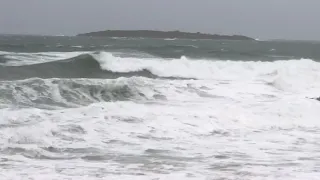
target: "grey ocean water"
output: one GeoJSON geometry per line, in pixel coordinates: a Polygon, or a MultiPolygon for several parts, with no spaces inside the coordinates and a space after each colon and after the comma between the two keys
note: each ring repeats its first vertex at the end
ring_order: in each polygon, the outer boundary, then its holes
{"type": "Polygon", "coordinates": [[[318,179],[320,175],[320,103],[312,98],[320,97],[320,42],[302,41],[226,41],[204,40],[109,38],[50,36],[16,36],[2,35],[0,39],[0,179],[177,179],[318,179]]]}

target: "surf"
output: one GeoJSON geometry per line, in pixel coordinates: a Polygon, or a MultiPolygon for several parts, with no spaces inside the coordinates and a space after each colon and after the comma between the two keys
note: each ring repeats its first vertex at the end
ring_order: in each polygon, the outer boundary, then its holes
{"type": "MultiPolygon", "coordinates": [[[[294,90],[312,87],[319,87],[316,83],[317,79],[320,78],[320,63],[309,59],[278,60],[273,62],[263,61],[228,61],[216,59],[194,59],[184,56],[180,58],[140,57],[131,57],[122,53],[117,53],[102,51],[93,51],[91,52],[66,52],[65,54],[54,52],[32,54],[29,56],[53,56],[53,58],[45,59],[36,63],[15,65],[16,66],[0,65],[0,80],[15,80],[33,78],[89,78],[112,79],[123,77],[143,77],[152,78],[214,80],[224,80],[244,82],[245,81],[252,81],[263,82],[279,90],[294,90]]],[[[6,56],[8,53],[1,52],[6,56]]]]}

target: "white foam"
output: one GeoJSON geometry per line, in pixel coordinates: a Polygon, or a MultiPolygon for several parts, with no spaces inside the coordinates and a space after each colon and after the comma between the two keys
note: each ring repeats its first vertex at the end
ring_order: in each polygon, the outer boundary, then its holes
{"type": "MultiPolygon", "coordinates": [[[[129,72],[147,69],[157,75],[166,77],[172,76],[200,78],[197,80],[174,80],[152,79],[140,77],[120,78],[113,80],[89,79],[71,79],[79,84],[96,85],[112,84],[117,85],[127,85],[146,96],[148,100],[102,102],[74,108],[55,110],[46,110],[33,108],[21,109],[0,108],[0,160],[4,168],[0,168],[0,179],[21,179],[21,177],[39,179],[157,179],[187,179],[202,180],[210,178],[233,179],[287,179],[293,180],[308,179],[312,180],[319,178],[320,136],[320,102],[306,98],[319,96],[320,88],[320,64],[309,59],[270,62],[244,62],[201,60],[192,60],[185,57],[169,60],[154,57],[144,59],[138,58],[118,57],[110,53],[102,52],[91,55],[101,64],[101,68],[117,72],[129,72]],[[89,149],[88,152],[76,153],[65,152],[59,153],[49,152],[42,148],[54,147],[66,149],[89,149]],[[16,154],[5,153],[7,147],[27,150],[16,154]],[[53,160],[45,159],[39,160],[40,155],[63,159],[53,160]],[[85,160],[85,157],[94,157],[98,160],[85,160]],[[155,95],[163,95],[165,99],[155,98],[155,95]],[[99,155],[106,159],[99,160],[99,155]]],[[[58,84],[47,78],[44,84],[52,90],[52,98],[65,103],[59,94],[58,84]]],[[[23,87],[29,80],[10,82],[2,82],[3,87],[10,87],[16,83],[28,94],[33,97],[35,89],[23,87]]]]}
{"type": "MultiPolygon", "coordinates": [[[[203,179],[215,177],[229,179],[237,177],[245,179],[317,179],[320,174],[316,171],[318,167],[320,131],[319,111],[320,105],[318,101],[308,99],[304,96],[308,89],[302,88],[298,91],[299,86],[310,87],[311,78],[310,74],[299,77],[293,73],[309,71],[312,75],[317,68],[314,61],[302,60],[290,64],[284,62],[270,63],[257,63],[245,68],[256,73],[255,77],[248,79],[228,79],[182,80],[165,80],[136,77],[111,80],[85,79],[71,80],[81,84],[125,84],[146,95],[150,101],[101,102],[77,108],[56,110],[24,109],[0,109],[0,149],[13,148],[22,148],[28,151],[16,155],[2,154],[9,169],[0,168],[0,178],[5,179],[18,179],[23,175],[28,178],[87,179],[203,179]],[[52,147],[82,149],[92,148],[98,150],[78,153],[54,153],[43,150],[43,147],[52,147]],[[55,160],[28,158],[43,155],[53,158],[75,157],[72,159],[63,159],[55,160]],[[99,155],[107,159],[88,161],[80,158],[99,155]],[[152,99],[155,94],[165,95],[166,100],[152,99]],[[267,85],[268,81],[283,85],[278,87],[267,85]],[[276,71],[268,73],[276,67],[276,71]],[[309,77],[305,82],[303,77],[309,77]],[[289,79],[294,76],[294,80],[289,79]]],[[[313,85],[314,92],[319,92],[320,88],[315,81],[313,85]]],[[[52,83],[50,79],[45,81],[48,87],[52,83]]],[[[240,62],[233,65],[238,66],[245,64],[240,62]]]]}
{"type": "Polygon", "coordinates": [[[10,52],[2,51],[0,51],[0,55],[3,55],[10,54],[10,52]]]}
{"type": "Polygon", "coordinates": [[[177,77],[202,79],[221,80],[230,80],[249,81],[253,79],[266,81],[283,90],[292,90],[291,86],[301,89],[306,88],[308,89],[314,86],[319,86],[318,80],[320,77],[320,63],[307,59],[283,61],[269,62],[254,62],[232,61],[210,60],[193,60],[183,56],[179,59],[173,59],[147,58],[143,59],[139,58],[121,57],[117,57],[110,53],[102,52],[93,56],[100,64],[102,69],[114,72],[129,72],[140,71],[145,69],[148,70],[154,74],[163,77],[177,77]]]}
{"type": "Polygon", "coordinates": [[[70,47],[79,48],[83,48],[83,46],[75,45],[70,47]]]}
{"type": "MultiPolygon", "coordinates": [[[[21,157],[3,156],[16,164],[11,169],[0,169],[0,174],[10,177],[20,173],[19,169],[30,177],[36,177],[36,174],[47,174],[51,177],[71,177],[88,176],[87,179],[100,177],[132,179],[138,178],[183,179],[203,179],[211,177],[229,178],[241,176],[246,179],[253,177],[257,179],[267,178],[296,179],[303,178],[314,179],[320,175],[317,171],[313,171],[316,167],[313,162],[320,156],[318,146],[320,122],[318,121],[320,104],[316,102],[280,93],[275,93],[276,98],[266,101],[262,94],[270,91],[250,93],[243,94],[243,84],[238,84],[236,88],[230,88],[237,99],[243,101],[232,101],[225,98],[214,98],[206,101],[188,100],[169,101],[165,104],[158,103],[148,104],[129,102],[119,102],[99,103],[80,108],[50,111],[34,109],[16,110],[0,109],[0,118],[5,124],[20,125],[14,128],[5,128],[0,131],[0,143],[2,148],[9,147],[22,147],[42,154],[46,153],[38,147],[89,148],[100,149],[108,159],[104,161],[86,161],[79,158],[59,161],[28,159],[21,157]],[[81,134],[66,130],[62,127],[73,125],[81,127],[85,133],[81,134]],[[67,140],[73,137],[80,140],[67,140]],[[149,149],[160,150],[154,153],[149,149]],[[308,176],[301,174],[303,170],[308,176]],[[142,177],[136,173],[143,173],[142,177]],[[278,169],[283,166],[287,168],[278,169]]],[[[216,87],[216,95],[223,95],[228,87],[216,85],[212,85],[208,82],[207,86],[216,87]]],[[[72,155],[76,156],[94,156],[92,152],[72,155]]],[[[197,82],[188,81],[196,87],[197,82]]],[[[49,152],[48,156],[58,156],[49,152]]],[[[258,89],[260,85],[251,85],[258,89]]],[[[65,153],[59,156],[69,156],[65,153]]]]}

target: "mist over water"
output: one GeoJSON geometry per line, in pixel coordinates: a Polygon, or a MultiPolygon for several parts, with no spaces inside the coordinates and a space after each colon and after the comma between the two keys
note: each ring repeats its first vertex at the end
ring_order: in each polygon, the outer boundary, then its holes
{"type": "Polygon", "coordinates": [[[21,177],[35,179],[193,179],[315,179],[320,176],[320,141],[319,102],[309,98],[320,97],[320,77],[320,44],[316,42],[280,41],[225,41],[201,40],[67,37],[25,36],[0,36],[0,179],[21,179],[21,177]]]}

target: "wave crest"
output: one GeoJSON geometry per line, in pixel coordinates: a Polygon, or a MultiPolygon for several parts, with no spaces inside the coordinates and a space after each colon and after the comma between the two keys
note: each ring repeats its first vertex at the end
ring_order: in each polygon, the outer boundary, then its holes
{"type": "MultiPolygon", "coordinates": [[[[284,76],[292,76],[291,72],[302,74],[308,74],[311,72],[318,72],[320,69],[319,63],[309,59],[277,61],[273,62],[249,61],[235,61],[196,59],[190,59],[184,56],[178,59],[168,59],[153,57],[144,58],[136,57],[121,56],[113,53],[101,51],[102,52],[82,52],[76,56],[68,59],[51,61],[42,63],[17,66],[0,66],[0,79],[10,80],[19,79],[23,79],[35,77],[44,78],[100,78],[109,79],[113,78],[139,76],[153,78],[168,78],[205,79],[242,80],[256,78],[260,79],[266,77],[265,75],[274,72],[278,72],[284,76]]],[[[44,53],[37,54],[49,56],[44,53]]],[[[70,53],[64,56],[71,56],[70,53]]]]}

